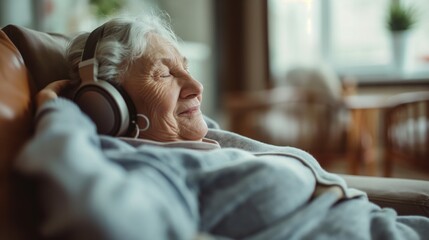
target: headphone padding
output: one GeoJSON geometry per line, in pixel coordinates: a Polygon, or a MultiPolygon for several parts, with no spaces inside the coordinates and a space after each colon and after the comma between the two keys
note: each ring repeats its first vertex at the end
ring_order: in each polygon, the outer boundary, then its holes
{"type": "Polygon", "coordinates": [[[99,134],[118,136],[124,135],[128,130],[130,122],[130,118],[127,105],[120,93],[113,85],[105,81],[98,81],[84,84],[77,90],[74,96],[74,101],[86,115],[87,114],[97,127],[97,130],[99,134]]]}

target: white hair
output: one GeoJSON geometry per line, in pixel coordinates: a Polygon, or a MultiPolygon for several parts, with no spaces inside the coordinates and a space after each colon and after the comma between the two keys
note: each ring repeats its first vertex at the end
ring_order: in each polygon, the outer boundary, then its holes
{"type": "MultiPolygon", "coordinates": [[[[97,48],[95,55],[99,65],[98,72],[98,79],[108,81],[115,84],[119,84],[120,75],[127,70],[132,62],[143,55],[148,44],[150,32],[159,35],[177,47],[177,38],[170,26],[167,22],[165,16],[151,14],[141,18],[115,18],[106,22],[104,29],[103,37],[98,41],[97,48]]],[[[86,41],[90,33],[84,33],[75,37],[70,43],[66,53],[66,57],[71,67],[70,79],[74,80],[79,80],[78,65],[80,61],[86,41]]]]}

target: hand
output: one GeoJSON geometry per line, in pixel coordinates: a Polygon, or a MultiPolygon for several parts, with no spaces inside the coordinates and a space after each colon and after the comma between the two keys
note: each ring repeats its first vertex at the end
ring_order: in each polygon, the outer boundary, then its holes
{"type": "Polygon", "coordinates": [[[57,98],[59,93],[63,90],[68,86],[70,85],[70,80],[59,80],[53,82],[49,84],[39,92],[36,96],[36,105],[38,109],[41,106],[46,102],[57,98]]]}

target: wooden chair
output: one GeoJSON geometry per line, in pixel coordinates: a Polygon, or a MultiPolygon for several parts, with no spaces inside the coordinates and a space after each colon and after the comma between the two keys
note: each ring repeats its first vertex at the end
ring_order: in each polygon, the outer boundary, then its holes
{"type": "Polygon", "coordinates": [[[395,161],[400,161],[416,168],[429,172],[429,92],[413,92],[400,94],[392,96],[388,101],[389,106],[385,110],[383,115],[384,119],[383,139],[384,141],[384,176],[392,176],[393,165],[395,161]]]}
{"type": "Polygon", "coordinates": [[[346,149],[346,137],[347,129],[344,115],[347,110],[344,104],[340,101],[334,102],[327,99],[319,93],[298,87],[284,86],[286,87],[277,87],[272,89],[238,93],[231,94],[227,97],[225,102],[230,130],[257,140],[276,145],[297,147],[309,152],[317,158],[321,164],[326,166],[337,155],[344,154],[346,149]]]}

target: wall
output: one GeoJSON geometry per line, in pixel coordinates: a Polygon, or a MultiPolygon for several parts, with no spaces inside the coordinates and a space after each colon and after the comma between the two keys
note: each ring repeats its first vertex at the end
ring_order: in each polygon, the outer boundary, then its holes
{"type": "Polygon", "coordinates": [[[219,114],[217,107],[219,99],[217,97],[218,86],[214,79],[213,34],[214,28],[212,0],[158,0],[159,7],[164,10],[170,15],[172,27],[176,33],[184,42],[181,51],[189,60],[190,70],[195,79],[199,80],[204,85],[204,93],[202,105],[202,111],[207,115],[218,120],[219,114]]]}
{"type": "MultiPolygon", "coordinates": [[[[28,27],[33,27],[33,20],[34,15],[33,8],[33,4],[31,0],[0,0],[0,27],[3,27],[9,24],[15,24],[28,27]]],[[[35,3],[38,0],[34,0],[35,3]]]]}

